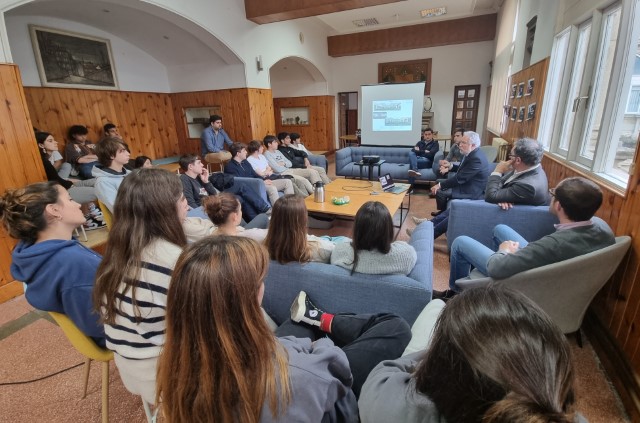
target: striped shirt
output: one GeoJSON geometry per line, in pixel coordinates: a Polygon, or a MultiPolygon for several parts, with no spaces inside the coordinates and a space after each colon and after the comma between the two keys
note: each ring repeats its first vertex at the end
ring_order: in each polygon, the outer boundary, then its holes
{"type": "Polygon", "coordinates": [[[140,322],[136,321],[131,293],[131,289],[126,289],[125,284],[121,284],[117,298],[116,306],[118,310],[114,325],[105,325],[106,347],[125,358],[132,359],[144,359],[158,357],[165,339],[165,330],[166,298],[172,271],[182,250],[179,246],[157,238],[144,249],[141,258],[141,268],[138,280],[139,284],[136,290],[136,302],[140,312],[140,322]]]}

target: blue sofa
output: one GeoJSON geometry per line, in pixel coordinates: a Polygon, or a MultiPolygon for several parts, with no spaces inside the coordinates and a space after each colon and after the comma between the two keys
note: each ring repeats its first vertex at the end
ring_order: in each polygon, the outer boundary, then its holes
{"type": "Polygon", "coordinates": [[[548,206],[533,206],[517,205],[508,210],[503,210],[496,204],[487,203],[483,200],[451,200],[450,205],[450,211],[447,235],[449,250],[454,239],[462,235],[466,235],[480,242],[490,248],[494,249],[492,234],[494,227],[499,224],[505,224],[513,228],[528,241],[536,240],[555,231],[554,224],[558,223],[557,218],[549,212],[548,206]]]}
{"type": "Polygon", "coordinates": [[[417,251],[417,262],[410,275],[370,275],[359,273],[350,274],[348,270],[334,265],[319,263],[296,263],[280,264],[275,261],[271,261],[265,283],[265,291],[262,304],[264,309],[278,325],[290,317],[290,307],[293,300],[301,290],[306,291],[315,304],[322,309],[332,312],[372,313],[389,312],[402,316],[411,325],[426,304],[432,299],[433,250],[433,227],[429,221],[418,227],[414,232],[410,242],[417,251]]]}
{"type": "MultiPolygon", "coordinates": [[[[385,161],[380,167],[380,173],[383,175],[389,173],[394,180],[407,180],[409,167],[409,155],[411,147],[402,148],[396,147],[347,147],[336,151],[336,176],[357,177],[360,175],[360,167],[356,163],[361,161],[363,156],[374,155],[380,156],[380,159],[385,161]]],[[[440,150],[435,156],[432,168],[420,169],[421,176],[415,179],[418,181],[435,181],[438,168],[438,162],[443,159],[443,155],[440,150]]],[[[376,165],[373,172],[374,180],[378,178],[377,167],[376,165]]],[[[362,173],[363,177],[366,178],[368,174],[368,169],[364,167],[362,173]]]]}

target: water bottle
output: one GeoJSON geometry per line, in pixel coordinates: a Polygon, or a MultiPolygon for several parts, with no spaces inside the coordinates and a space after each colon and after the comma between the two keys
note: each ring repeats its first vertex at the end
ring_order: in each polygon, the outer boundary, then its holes
{"type": "Polygon", "coordinates": [[[325,198],[324,183],[320,181],[319,181],[315,183],[314,190],[314,201],[320,203],[321,203],[325,202],[325,198]]]}

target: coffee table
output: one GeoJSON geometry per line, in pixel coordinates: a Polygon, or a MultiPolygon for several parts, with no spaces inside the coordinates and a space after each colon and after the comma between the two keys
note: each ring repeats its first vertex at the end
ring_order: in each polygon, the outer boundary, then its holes
{"type": "Polygon", "coordinates": [[[387,207],[392,216],[400,209],[400,224],[394,227],[400,228],[407,216],[410,208],[411,199],[411,195],[408,190],[398,194],[388,193],[383,192],[379,182],[368,181],[349,179],[336,179],[324,187],[325,191],[325,202],[321,203],[315,202],[313,194],[306,198],[305,203],[309,213],[321,214],[338,217],[353,219],[361,206],[368,201],[379,201],[387,207]],[[350,196],[350,203],[343,205],[335,205],[332,201],[332,197],[343,197],[350,196]],[[408,205],[404,205],[405,198],[408,198],[408,205]],[[375,192],[378,194],[371,194],[375,192]]]}

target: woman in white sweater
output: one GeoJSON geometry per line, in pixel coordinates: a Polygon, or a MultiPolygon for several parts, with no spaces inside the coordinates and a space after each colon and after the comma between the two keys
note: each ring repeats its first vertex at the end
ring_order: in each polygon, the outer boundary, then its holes
{"type": "Polygon", "coordinates": [[[375,201],[370,201],[361,206],[356,215],[352,242],[338,243],[331,255],[331,263],[355,272],[371,274],[409,274],[415,265],[417,258],[416,250],[410,245],[402,241],[393,241],[393,225],[392,218],[387,208],[382,203],[375,201]]]}
{"type": "Polygon", "coordinates": [[[94,292],[94,302],[104,322],[107,348],[115,352],[114,359],[125,387],[131,392],[142,397],[145,402],[153,404],[155,400],[156,363],[165,339],[165,315],[168,287],[175,263],[187,242],[181,223],[186,219],[188,205],[182,190],[182,184],[175,174],[161,169],[152,168],[137,170],[126,176],[120,186],[114,206],[113,221],[103,260],[97,271],[94,292]]]}

